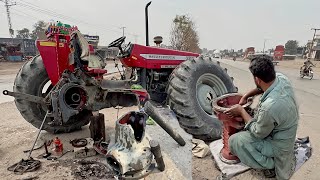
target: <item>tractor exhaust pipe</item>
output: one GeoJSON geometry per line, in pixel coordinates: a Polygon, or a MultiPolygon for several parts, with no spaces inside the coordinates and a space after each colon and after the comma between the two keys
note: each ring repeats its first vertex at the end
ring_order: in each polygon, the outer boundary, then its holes
{"type": "Polygon", "coordinates": [[[145,17],[146,31],[146,46],[149,46],[149,34],[148,19],[148,8],[151,4],[152,1],[150,1],[145,7],[145,17]]]}

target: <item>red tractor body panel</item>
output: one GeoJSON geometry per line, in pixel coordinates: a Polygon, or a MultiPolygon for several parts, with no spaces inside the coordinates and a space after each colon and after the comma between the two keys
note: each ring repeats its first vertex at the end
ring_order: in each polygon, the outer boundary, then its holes
{"type": "Polygon", "coordinates": [[[70,36],[60,35],[56,34],[53,40],[52,41],[44,40],[37,40],[36,45],[39,51],[43,61],[45,67],[49,77],[53,85],[55,85],[59,80],[64,70],[69,69],[71,70],[71,67],[69,65],[69,57],[70,49],[68,44],[70,40],[70,36]]]}
{"type": "Polygon", "coordinates": [[[142,68],[153,69],[170,68],[174,68],[186,60],[192,59],[199,56],[199,54],[195,53],[188,52],[162,48],[145,46],[136,44],[131,45],[133,46],[129,57],[125,58],[122,58],[121,61],[124,65],[131,67],[142,68]]]}
{"type": "MultiPolygon", "coordinates": [[[[72,71],[74,70],[74,66],[69,64],[69,55],[71,51],[69,46],[70,40],[70,35],[53,34],[55,35],[49,40],[38,40],[36,41],[36,45],[39,51],[43,61],[45,67],[52,84],[55,85],[59,80],[63,72],[68,69],[68,70],[72,71]]],[[[93,53],[93,49],[92,45],[89,45],[90,53],[93,53]]]]}

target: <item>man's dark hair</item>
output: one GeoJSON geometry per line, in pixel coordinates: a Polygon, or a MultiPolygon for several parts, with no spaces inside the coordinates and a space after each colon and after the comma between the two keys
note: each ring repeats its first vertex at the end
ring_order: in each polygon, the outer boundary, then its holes
{"type": "Polygon", "coordinates": [[[259,78],[266,83],[268,83],[274,80],[276,76],[275,70],[274,67],[272,60],[272,57],[265,55],[259,55],[251,60],[251,62],[249,68],[254,77],[258,77],[259,78]]]}

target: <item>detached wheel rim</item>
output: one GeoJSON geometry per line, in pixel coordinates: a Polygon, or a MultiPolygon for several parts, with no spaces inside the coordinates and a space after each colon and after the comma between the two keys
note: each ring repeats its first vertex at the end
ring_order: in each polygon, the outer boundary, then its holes
{"type": "Polygon", "coordinates": [[[203,111],[204,111],[209,115],[213,115],[212,108],[211,104],[214,99],[228,92],[226,87],[219,77],[213,74],[204,74],[198,79],[196,87],[197,91],[196,92],[196,97],[199,104],[203,111]]]}

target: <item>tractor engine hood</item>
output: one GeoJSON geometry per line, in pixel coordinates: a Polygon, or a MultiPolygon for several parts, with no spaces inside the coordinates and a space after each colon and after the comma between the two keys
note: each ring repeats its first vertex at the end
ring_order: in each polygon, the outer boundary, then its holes
{"type": "Polygon", "coordinates": [[[192,59],[199,56],[200,54],[190,52],[173,50],[172,49],[168,49],[156,47],[145,46],[136,44],[132,44],[130,49],[131,51],[129,56],[125,58],[121,59],[121,62],[127,66],[132,67],[136,67],[152,69],[170,68],[174,68],[178,65],[184,61],[192,59]]]}

